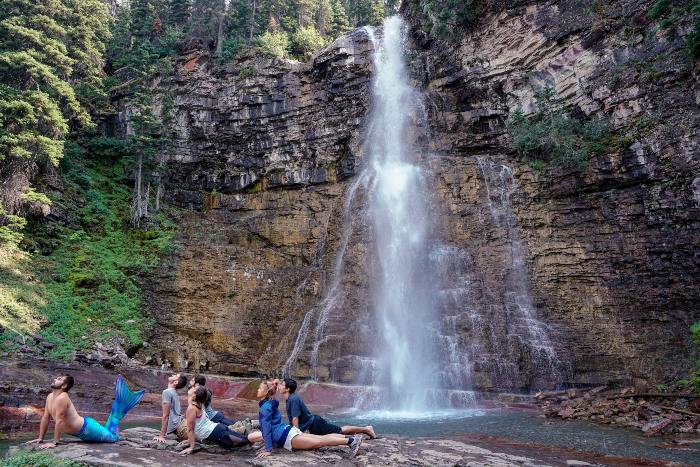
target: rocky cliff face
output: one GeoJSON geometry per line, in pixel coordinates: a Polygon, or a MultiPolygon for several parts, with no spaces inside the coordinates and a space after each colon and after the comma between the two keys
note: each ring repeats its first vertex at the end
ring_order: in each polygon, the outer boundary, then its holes
{"type": "Polygon", "coordinates": [[[167,363],[184,368],[204,368],[228,373],[271,372],[283,366],[307,309],[321,299],[332,260],[340,229],[338,224],[346,188],[354,179],[356,158],[360,155],[364,120],[369,104],[371,47],[364,32],[358,30],[336,41],[331,47],[306,64],[252,57],[230,66],[216,68],[196,53],[181,62],[176,81],[174,142],[164,161],[166,177],[165,201],[186,210],[179,220],[181,248],[148,284],[149,310],[159,323],[149,344],[139,354],[147,363],[167,363]]]}
{"type": "MultiPolygon", "coordinates": [[[[579,384],[630,379],[653,380],[681,372],[691,351],[687,327],[699,317],[697,277],[700,264],[696,251],[700,238],[698,77],[684,50],[688,25],[681,22],[662,29],[645,15],[652,2],[624,1],[598,8],[582,1],[544,2],[490,15],[453,47],[447,49],[413,30],[418,52],[413,60],[416,82],[425,88],[433,134],[425,144],[434,154],[446,238],[468,250],[472,297],[467,301],[490,321],[489,332],[495,325],[487,310],[502,297],[507,309],[520,254],[527,272],[526,283],[539,317],[544,321],[559,356],[569,362],[568,379],[579,384]],[[604,117],[628,136],[623,149],[594,159],[584,170],[552,168],[533,171],[510,151],[503,122],[516,108],[531,110],[534,89],[551,85],[581,118],[604,117]]],[[[476,353],[477,376],[487,386],[494,381],[492,370],[482,375],[478,367],[487,368],[494,350],[476,353]]],[[[465,334],[473,339],[475,330],[465,322],[465,334]]]]}
{"type": "MultiPolygon", "coordinates": [[[[470,384],[479,389],[513,389],[565,382],[590,384],[631,379],[656,381],[683,371],[690,360],[689,324],[700,318],[700,290],[697,286],[700,235],[699,102],[697,75],[683,49],[687,25],[682,21],[668,29],[651,32],[655,26],[644,14],[651,2],[628,0],[598,7],[567,0],[537,3],[488,15],[456,44],[449,46],[429,40],[413,22],[409,60],[416,86],[424,91],[428,124],[413,133],[435,187],[434,209],[441,214],[432,257],[443,282],[440,297],[445,342],[469,367],[470,384]],[[531,109],[534,89],[551,85],[581,117],[606,116],[628,136],[623,150],[594,158],[585,169],[531,169],[510,148],[504,122],[515,108],[531,109]]],[[[372,367],[375,322],[368,304],[374,277],[371,228],[366,216],[363,138],[370,103],[371,43],[361,29],[339,40],[307,64],[251,58],[220,68],[193,54],[181,62],[176,81],[174,142],[165,157],[166,201],[180,208],[181,247],[146,285],[149,311],[158,322],[152,337],[136,356],[148,363],[239,374],[290,369],[293,374],[347,382],[366,382],[372,367]]]]}

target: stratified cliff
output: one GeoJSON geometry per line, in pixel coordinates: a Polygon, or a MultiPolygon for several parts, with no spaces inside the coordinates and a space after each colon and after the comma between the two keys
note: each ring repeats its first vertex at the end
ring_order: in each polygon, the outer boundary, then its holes
{"type": "MultiPolygon", "coordinates": [[[[452,45],[435,41],[420,30],[420,18],[408,18],[412,50],[407,57],[417,87],[424,92],[427,121],[412,134],[435,190],[434,209],[441,215],[433,254],[442,285],[440,300],[445,344],[457,352],[471,369],[471,384],[478,389],[524,388],[566,382],[588,384],[633,379],[656,381],[680,375],[692,361],[688,326],[700,317],[700,200],[698,76],[684,48],[689,26],[682,19],[663,30],[645,15],[651,2],[625,0],[606,6],[566,0],[534,3],[509,10],[491,11],[452,45]],[[512,150],[504,122],[516,108],[531,109],[535,89],[552,86],[579,118],[604,117],[623,135],[624,144],[592,159],[585,168],[548,167],[534,171],[512,150]]],[[[365,31],[357,29],[305,64],[250,57],[221,67],[194,53],[180,61],[175,82],[175,138],[165,157],[165,202],[185,209],[179,219],[181,248],[146,284],[146,311],[156,319],[156,329],[136,356],[147,363],[231,373],[276,372],[286,364],[293,374],[347,382],[365,382],[372,363],[375,325],[368,298],[373,285],[372,234],[366,215],[363,141],[370,108],[372,46],[365,31]]]]}

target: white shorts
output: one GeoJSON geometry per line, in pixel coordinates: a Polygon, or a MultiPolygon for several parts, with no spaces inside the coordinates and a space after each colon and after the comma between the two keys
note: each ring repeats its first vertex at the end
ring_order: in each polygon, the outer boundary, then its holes
{"type": "Polygon", "coordinates": [[[284,448],[290,451],[292,451],[292,439],[297,436],[302,434],[302,432],[296,427],[294,426],[293,425],[287,435],[284,445],[284,448]]]}

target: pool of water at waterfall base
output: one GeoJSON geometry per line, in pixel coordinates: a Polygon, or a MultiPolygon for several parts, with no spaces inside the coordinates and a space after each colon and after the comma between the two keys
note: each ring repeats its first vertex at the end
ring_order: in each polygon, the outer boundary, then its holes
{"type": "Polygon", "coordinates": [[[593,453],[653,460],[678,462],[684,465],[700,465],[700,449],[671,449],[660,447],[668,441],[659,437],[646,437],[642,433],[619,427],[605,426],[577,420],[572,421],[552,420],[541,418],[538,412],[526,410],[498,410],[456,409],[422,413],[396,413],[380,411],[352,414],[348,413],[329,415],[328,419],[339,425],[372,425],[377,433],[414,437],[446,437],[459,439],[459,435],[475,435],[487,437],[494,437],[526,444],[533,444],[566,448],[593,453]]]}

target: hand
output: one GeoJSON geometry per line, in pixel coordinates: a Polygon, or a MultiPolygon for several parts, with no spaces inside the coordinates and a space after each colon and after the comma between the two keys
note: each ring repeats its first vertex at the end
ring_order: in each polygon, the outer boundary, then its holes
{"type": "Polygon", "coordinates": [[[153,438],[153,441],[155,441],[159,443],[165,443],[166,441],[165,437],[160,435],[153,438]]]}
{"type": "Polygon", "coordinates": [[[181,451],[180,455],[182,455],[184,456],[192,453],[193,452],[193,448],[191,447],[189,447],[181,451]]]}
{"type": "Polygon", "coordinates": [[[262,458],[267,457],[271,455],[271,452],[268,451],[263,448],[258,451],[256,455],[257,458],[262,458]]]}
{"type": "Polygon", "coordinates": [[[39,443],[43,443],[44,441],[44,440],[40,438],[36,438],[36,439],[31,440],[24,443],[26,445],[34,444],[39,443]]]}
{"type": "Polygon", "coordinates": [[[54,442],[50,442],[48,443],[44,443],[39,445],[39,448],[42,449],[48,449],[55,448],[57,445],[58,444],[54,442]]]}

